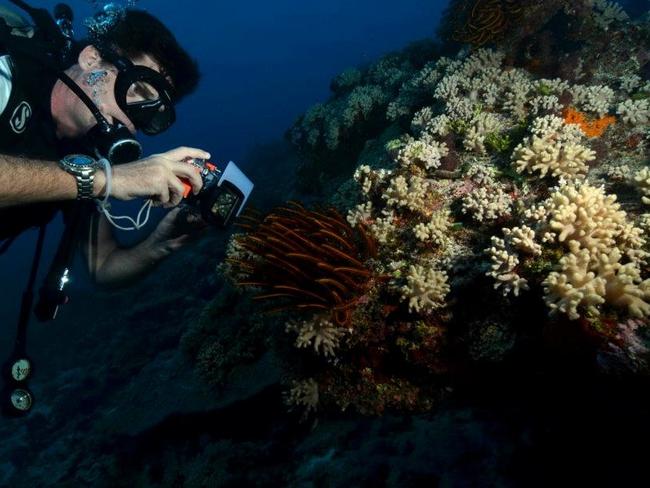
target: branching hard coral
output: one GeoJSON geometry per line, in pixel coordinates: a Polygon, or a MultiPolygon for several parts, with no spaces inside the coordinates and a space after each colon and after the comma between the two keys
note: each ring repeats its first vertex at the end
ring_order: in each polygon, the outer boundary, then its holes
{"type": "Polygon", "coordinates": [[[650,102],[648,98],[640,100],[634,100],[628,99],[617,106],[617,114],[619,114],[624,122],[635,125],[642,124],[647,124],[650,119],[650,102]]]}
{"type": "Polygon", "coordinates": [[[522,227],[504,228],[503,231],[504,235],[508,242],[512,247],[525,254],[532,255],[540,255],[542,252],[542,246],[535,241],[536,235],[533,229],[525,225],[521,226],[522,227]]]}
{"type": "Polygon", "coordinates": [[[466,195],[462,200],[462,209],[463,213],[470,214],[475,221],[482,222],[495,220],[510,214],[512,202],[512,197],[499,186],[486,186],[480,187],[466,195]]]}
{"type": "Polygon", "coordinates": [[[627,14],[618,3],[604,0],[585,0],[585,2],[593,8],[593,19],[598,26],[605,31],[609,30],[612,23],[616,22],[620,22],[630,19],[627,14]]]}
{"type": "Polygon", "coordinates": [[[291,321],[287,323],[285,328],[287,332],[297,333],[295,346],[299,348],[313,347],[314,352],[326,356],[335,356],[335,350],[338,346],[341,338],[347,331],[340,327],[336,327],[331,321],[326,318],[316,316],[312,320],[295,321],[291,321]]]}
{"type": "Polygon", "coordinates": [[[587,163],[595,159],[597,154],[592,150],[579,144],[563,143],[535,136],[516,147],[513,158],[517,173],[537,174],[541,179],[548,175],[555,177],[576,178],[584,177],[588,170],[587,163]]]}
{"type": "Polygon", "coordinates": [[[557,96],[553,95],[548,95],[544,96],[538,96],[533,98],[528,102],[531,107],[533,115],[538,115],[547,112],[558,112],[562,109],[562,105],[560,104],[557,96]]]}
{"type": "Polygon", "coordinates": [[[384,193],[383,197],[388,205],[396,207],[405,207],[414,212],[420,211],[425,208],[425,203],[428,192],[428,182],[423,178],[412,174],[407,176],[399,175],[392,178],[389,186],[384,193]]]}
{"type": "Polygon", "coordinates": [[[616,195],[607,195],[602,187],[596,187],[586,184],[575,184],[565,182],[555,188],[550,197],[539,206],[531,209],[527,213],[528,217],[544,215],[543,221],[539,222],[540,232],[546,233],[546,240],[568,245],[572,241],[579,243],[581,248],[589,250],[593,255],[606,254],[615,247],[621,247],[625,250],[642,247],[645,241],[642,237],[643,232],[628,221],[626,213],[620,209],[616,195]]]}
{"type": "Polygon", "coordinates": [[[367,165],[361,165],[355,170],[353,178],[360,186],[363,194],[368,194],[372,191],[392,173],[385,170],[374,171],[367,165]]]}
{"type": "Polygon", "coordinates": [[[624,164],[619,165],[614,165],[607,168],[606,173],[606,177],[608,181],[617,182],[626,182],[632,178],[631,170],[629,166],[624,164]]]}
{"type": "Polygon", "coordinates": [[[621,264],[622,254],[618,248],[611,249],[608,254],[602,253],[595,256],[586,249],[580,247],[574,240],[571,244],[571,252],[560,259],[560,270],[549,274],[548,278],[544,281],[545,299],[552,313],[562,312],[574,320],[580,317],[579,307],[595,315],[599,314],[599,306],[606,303],[614,307],[624,309],[629,315],[640,318],[650,315],[650,303],[645,302],[650,298],[650,280],[642,280],[639,269],[635,263],[621,264]]]}
{"type": "Polygon", "coordinates": [[[330,87],[334,93],[345,93],[350,91],[360,84],[362,80],[362,72],[355,68],[350,68],[335,77],[332,81],[330,87]]]}
{"type": "Polygon", "coordinates": [[[646,168],[648,167],[642,169],[634,175],[634,179],[633,180],[637,188],[642,194],[642,200],[645,205],[650,205],[650,168],[646,168]]]}
{"type": "Polygon", "coordinates": [[[434,140],[429,136],[425,136],[419,139],[414,139],[408,136],[404,141],[403,146],[398,149],[396,156],[396,161],[405,168],[411,165],[417,165],[427,170],[434,169],[440,166],[440,160],[449,153],[447,146],[443,143],[434,140]]]}
{"type": "Polygon", "coordinates": [[[430,242],[438,246],[442,246],[446,244],[449,239],[448,233],[449,233],[451,223],[449,210],[445,209],[434,212],[429,222],[417,224],[413,229],[413,231],[417,239],[424,242],[430,242]]]}
{"type": "Polygon", "coordinates": [[[381,244],[387,244],[397,232],[397,226],[395,220],[395,213],[391,210],[383,209],[381,212],[382,217],[377,217],[370,223],[369,228],[374,238],[381,244]]]}
{"type": "Polygon", "coordinates": [[[355,226],[360,223],[366,224],[370,222],[372,218],[372,213],[373,209],[372,202],[368,202],[361,204],[357,205],[354,209],[349,210],[346,219],[351,226],[355,226]]]}
{"type": "Polygon", "coordinates": [[[388,104],[386,115],[388,120],[394,121],[403,116],[409,115],[426,103],[430,102],[432,93],[441,75],[437,68],[437,63],[430,63],[401,85],[397,98],[388,104]]]}
{"type": "Polygon", "coordinates": [[[605,85],[583,86],[585,85],[574,85],[570,90],[573,96],[573,103],[583,108],[583,110],[596,113],[599,117],[603,117],[608,111],[614,99],[615,93],[611,88],[605,85]]]}
{"type": "Polygon", "coordinates": [[[303,414],[307,414],[316,410],[319,404],[319,384],[312,378],[300,381],[293,381],[290,390],[285,394],[284,399],[285,404],[291,408],[300,408],[303,412],[303,414]]]}
{"type": "Polygon", "coordinates": [[[446,296],[450,290],[448,283],[448,278],[446,272],[427,267],[420,265],[411,265],[406,276],[407,283],[401,287],[402,295],[402,299],[408,301],[409,310],[413,311],[426,313],[444,307],[446,302],[446,296]]]}
{"type": "Polygon", "coordinates": [[[641,77],[635,74],[627,74],[619,78],[621,90],[623,90],[631,94],[633,91],[641,86],[641,82],[643,81],[641,77]]]}
{"type": "Polygon", "coordinates": [[[373,110],[380,106],[383,106],[386,102],[386,96],[380,87],[371,85],[357,87],[350,93],[345,107],[342,113],[342,125],[345,129],[349,129],[360,120],[367,121],[373,110]]]}
{"type": "Polygon", "coordinates": [[[488,112],[484,112],[476,115],[469,123],[464,136],[463,144],[466,150],[480,154],[486,154],[486,140],[488,135],[498,133],[503,130],[503,123],[501,119],[494,114],[488,112]]]}
{"type": "Polygon", "coordinates": [[[559,178],[560,177],[571,179],[584,177],[588,171],[588,163],[596,158],[596,152],[576,142],[578,138],[571,128],[576,126],[569,124],[565,124],[562,119],[552,116],[548,116],[535,119],[531,127],[532,137],[526,137],[515,149],[512,157],[517,173],[537,174],[542,178],[548,175],[559,178]]]}
{"type": "Polygon", "coordinates": [[[587,249],[583,249],[566,255],[560,261],[560,272],[551,272],[543,283],[545,292],[545,300],[552,314],[563,312],[573,320],[580,317],[578,306],[591,313],[598,314],[597,306],[605,302],[605,281],[590,270],[591,256],[587,249]]]}
{"type": "Polygon", "coordinates": [[[289,206],[280,207],[261,220],[249,219],[249,223],[241,224],[249,232],[233,237],[251,255],[253,259],[228,257],[227,261],[230,267],[246,277],[238,282],[239,286],[263,290],[255,299],[279,302],[280,309],[291,308],[306,311],[322,310],[330,312],[334,321],[340,325],[348,323],[352,311],[360,298],[370,285],[374,275],[366,262],[376,255],[376,241],[361,225],[353,229],[340,214],[332,209],[318,211],[305,209],[301,204],[293,203],[289,206]]]}
{"type": "Polygon", "coordinates": [[[515,296],[518,296],[522,290],[529,290],[528,281],[517,273],[517,269],[520,263],[519,259],[515,254],[508,251],[506,247],[506,241],[493,235],[492,239],[492,246],[486,250],[490,257],[491,263],[491,269],[485,274],[495,279],[494,289],[502,288],[502,293],[505,296],[511,293],[515,296]]]}

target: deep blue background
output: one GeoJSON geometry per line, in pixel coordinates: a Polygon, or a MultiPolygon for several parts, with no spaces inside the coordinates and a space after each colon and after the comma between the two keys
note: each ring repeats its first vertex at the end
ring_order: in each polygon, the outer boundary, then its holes
{"type": "MultiPolygon", "coordinates": [[[[199,90],[179,105],[177,124],[164,135],[143,140],[146,153],[160,152],[182,145],[201,147],[211,152],[215,161],[234,160],[246,168],[245,156],[250,149],[259,144],[279,139],[296,118],[312,104],[327,99],[330,79],[348,67],[372,62],[385,53],[402,48],[411,41],[433,36],[447,1],[417,0],[348,0],[306,1],[298,0],[209,2],[204,0],[165,1],[143,0],[136,5],[157,16],[176,33],[179,40],[198,60],[203,76],[199,90]]],[[[35,242],[36,231],[23,233],[9,252],[0,258],[0,354],[4,355],[9,347],[8,341],[13,335],[22,291],[25,285],[35,242]]],[[[57,221],[50,225],[41,271],[47,267],[60,235],[61,223],[57,221]]],[[[80,22],[94,11],[92,2],[76,0],[68,2],[76,11],[77,37],[86,35],[80,22]]],[[[87,286],[83,273],[77,273],[71,286],[74,306],[74,289],[87,286]]],[[[56,1],[31,1],[32,5],[52,9],[56,1]]]]}

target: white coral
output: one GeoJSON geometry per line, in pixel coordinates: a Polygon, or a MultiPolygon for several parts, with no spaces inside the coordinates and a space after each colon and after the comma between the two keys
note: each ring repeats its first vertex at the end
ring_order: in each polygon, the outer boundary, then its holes
{"type": "Polygon", "coordinates": [[[596,276],[595,272],[589,270],[591,261],[591,255],[587,249],[583,249],[575,253],[567,254],[560,259],[560,271],[550,273],[543,283],[545,294],[545,301],[550,310],[551,315],[558,313],[564,313],[574,320],[580,317],[577,307],[581,307],[592,313],[598,313],[597,306],[605,302],[605,280],[596,276]]]}
{"type": "Polygon", "coordinates": [[[334,326],[331,321],[320,317],[316,317],[311,320],[305,320],[298,322],[288,322],[286,325],[286,332],[293,332],[297,334],[295,346],[299,348],[313,347],[314,351],[325,356],[334,356],[335,350],[339,345],[341,337],[345,334],[345,330],[334,326]]]}
{"type": "Polygon", "coordinates": [[[639,124],[647,124],[650,119],[650,103],[648,99],[636,100],[628,99],[617,106],[617,114],[619,114],[624,122],[636,125],[639,124]]]}
{"type": "Polygon", "coordinates": [[[442,137],[447,136],[450,132],[450,125],[452,121],[450,117],[446,114],[442,114],[435,117],[430,120],[426,127],[426,132],[432,135],[437,135],[442,137]]]}
{"type": "Polygon", "coordinates": [[[566,81],[559,78],[553,79],[539,79],[534,81],[533,84],[537,92],[549,92],[555,95],[560,95],[566,90],[570,89],[570,84],[566,81]]]}
{"type": "Polygon", "coordinates": [[[377,170],[373,170],[367,165],[360,165],[355,171],[353,177],[356,182],[361,186],[361,190],[364,194],[368,194],[376,189],[378,185],[384,181],[386,177],[391,175],[391,171],[383,169],[377,170]]]}
{"type": "Polygon", "coordinates": [[[504,125],[500,118],[496,115],[488,112],[482,112],[471,119],[469,127],[465,134],[463,143],[466,150],[475,152],[479,154],[486,154],[486,149],[484,144],[487,136],[491,133],[498,133],[503,129],[504,125]]]}
{"type": "Polygon", "coordinates": [[[386,244],[389,240],[396,229],[394,212],[384,209],[382,212],[383,217],[376,218],[370,225],[370,231],[379,243],[386,244]]]}
{"type": "Polygon", "coordinates": [[[413,228],[413,231],[417,239],[424,242],[431,242],[439,246],[443,246],[449,239],[448,235],[450,224],[450,214],[449,210],[440,210],[433,213],[432,217],[428,223],[420,223],[413,228]]]}
{"type": "Polygon", "coordinates": [[[573,102],[578,106],[585,111],[590,111],[596,113],[599,117],[603,117],[609,110],[609,108],[613,101],[615,93],[612,89],[605,85],[586,86],[584,85],[575,85],[570,89],[574,98],[573,102]]]}
{"type": "Polygon", "coordinates": [[[481,222],[494,220],[507,215],[511,212],[513,198],[499,186],[491,187],[480,187],[466,195],[462,200],[462,209],[463,213],[470,214],[474,220],[481,222]]]}
{"type": "Polygon", "coordinates": [[[504,235],[511,246],[521,252],[532,255],[540,255],[542,252],[542,246],[535,241],[535,231],[531,228],[525,225],[520,227],[508,228],[503,228],[504,235]]]}
{"type": "Polygon", "coordinates": [[[407,275],[407,284],[401,287],[402,297],[403,300],[408,300],[409,306],[409,311],[413,311],[425,313],[444,307],[446,303],[446,295],[449,293],[450,289],[446,272],[419,265],[410,265],[407,275]]]}
{"type": "Polygon", "coordinates": [[[423,210],[424,208],[429,186],[425,179],[413,174],[406,175],[408,176],[399,175],[393,178],[382,196],[386,201],[388,205],[399,207],[405,207],[415,212],[423,210]]]}
{"type": "Polygon", "coordinates": [[[492,263],[490,270],[485,274],[495,279],[494,289],[502,288],[502,294],[505,296],[511,293],[517,297],[523,289],[528,291],[529,287],[526,279],[522,277],[517,273],[516,269],[519,264],[519,259],[515,254],[508,252],[505,241],[495,236],[491,236],[492,246],[486,250],[490,257],[492,263]]]}
{"type": "Polygon", "coordinates": [[[349,210],[346,219],[350,225],[354,227],[360,222],[365,223],[370,221],[372,217],[372,213],[373,207],[371,201],[365,203],[357,205],[354,209],[349,210]]]}
{"type": "Polygon", "coordinates": [[[536,115],[542,112],[558,112],[562,109],[562,105],[560,104],[557,96],[553,95],[548,95],[546,96],[539,96],[535,97],[529,101],[529,103],[532,109],[532,113],[536,115]]]}
{"type": "Polygon", "coordinates": [[[645,205],[650,205],[650,168],[646,167],[636,173],[633,180],[637,188],[642,194],[642,200],[645,205]]]}
{"type": "Polygon", "coordinates": [[[284,396],[284,403],[290,407],[300,407],[304,409],[305,413],[316,410],[319,402],[319,390],[318,383],[312,378],[300,381],[293,381],[291,389],[284,396]]]}
{"type": "Polygon", "coordinates": [[[399,149],[396,159],[402,167],[407,168],[412,165],[416,165],[422,167],[427,170],[439,167],[441,159],[447,155],[449,151],[446,145],[433,139],[429,136],[425,135],[419,140],[408,138],[405,145],[399,149]]]}
{"type": "Polygon", "coordinates": [[[620,88],[625,91],[629,93],[633,92],[637,88],[641,86],[642,78],[637,75],[632,74],[628,74],[620,77],[619,79],[620,83],[620,88]]]}

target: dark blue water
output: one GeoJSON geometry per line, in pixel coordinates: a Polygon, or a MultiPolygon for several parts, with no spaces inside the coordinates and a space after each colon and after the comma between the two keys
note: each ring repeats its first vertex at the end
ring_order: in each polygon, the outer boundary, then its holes
{"type": "MultiPolygon", "coordinates": [[[[180,2],[144,0],[136,4],[157,16],[174,32],[181,43],[198,60],[203,77],[198,90],[179,105],[177,124],[162,136],[142,139],[147,154],[165,151],[181,145],[197,147],[210,151],[216,161],[234,160],[247,169],[246,154],[257,145],[279,139],[296,118],[311,105],[328,97],[329,81],[345,68],[371,62],[383,54],[401,48],[409,42],[434,35],[442,11],[447,2],[412,0],[397,2],[364,0],[352,2],[341,0],[322,2],[303,2],[298,0],[229,2],[209,2],[194,0],[180,2]]],[[[0,324],[13,324],[17,316],[20,292],[24,286],[37,232],[27,232],[17,240],[10,252],[0,258],[0,324]]],[[[86,34],[81,22],[94,11],[91,2],[76,0],[68,3],[75,9],[78,37],[86,34]]],[[[43,262],[47,263],[57,243],[61,227],[57,220],[50,228],[43,262]]],[[[36,0],[33,5],[52,9],[57,2],[36,0]]],[[[137,212],[135,205],[117,206],[120,211],[137,212]]],[[[73,286],[86,286],[79,275],[73,286]]],[[[3,334],[13,327],[3,327],[3,334]]]]}

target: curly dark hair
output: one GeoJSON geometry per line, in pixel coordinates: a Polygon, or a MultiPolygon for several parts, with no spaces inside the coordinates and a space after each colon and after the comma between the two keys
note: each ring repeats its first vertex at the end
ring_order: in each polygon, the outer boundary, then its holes
{"type": "Polygon", "coordinates": [[[109,30],[99,35],[94,36],[80,44],[81,48],[99,42],[107,43],[117,50],[123,55],[133,59],[146,54],[150,56],[160,65],[162,74],[170,78],[176,92],[177,101],[196,90],[200,77],[198,64],[178,42],[173,34],[162,22],[152,15],[142,10],[132,9],[126,9],[121,19],[109,30]]]}

